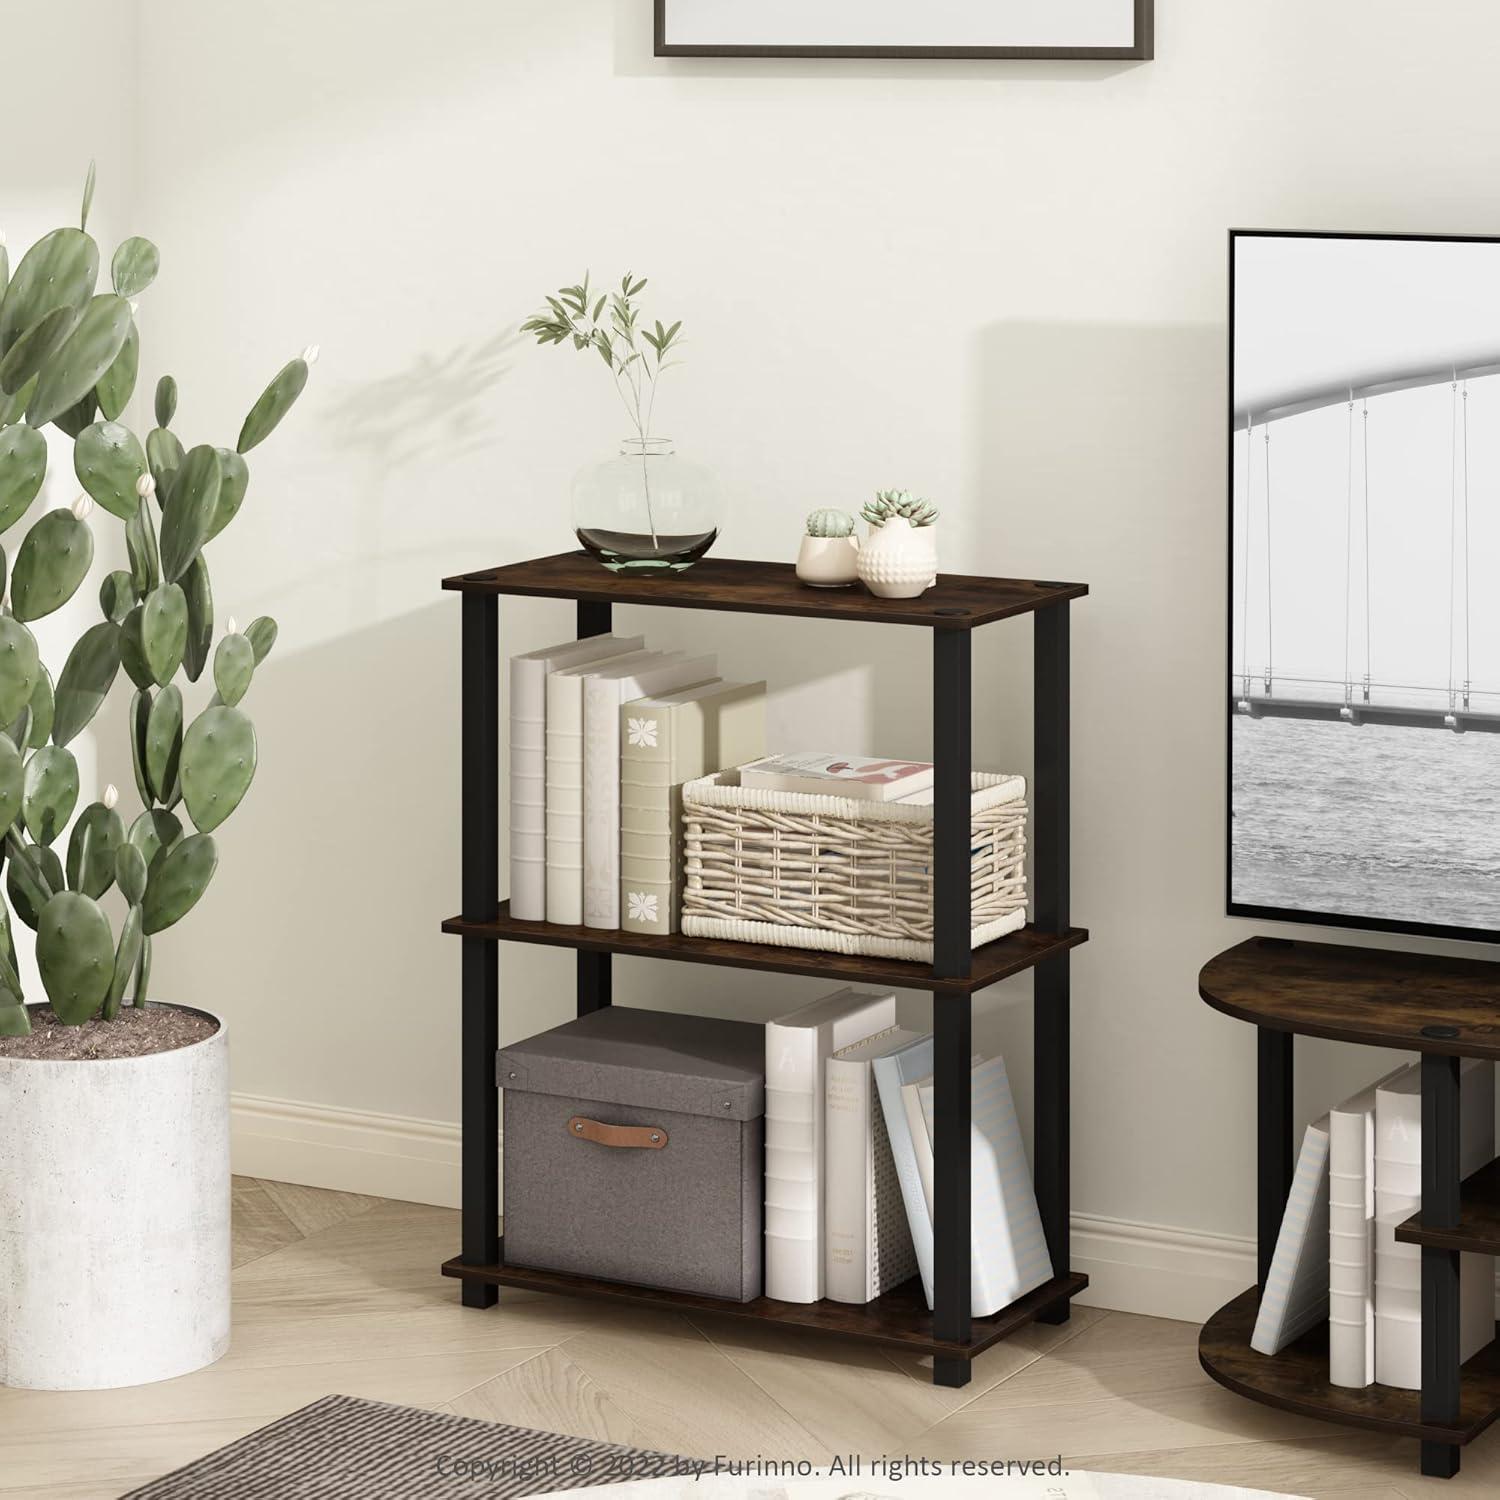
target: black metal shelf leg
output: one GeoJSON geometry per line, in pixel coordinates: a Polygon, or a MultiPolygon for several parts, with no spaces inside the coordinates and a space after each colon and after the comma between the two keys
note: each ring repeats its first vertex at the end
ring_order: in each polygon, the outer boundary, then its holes
{"type": "MultiPolygon", "coordinates": [[[[1038,611],[1034,623],[1034,678],[1033,863],[1036,925],[1049,932],[1065,932],[1070,925],[1070,613],[1066,602],[1038,611]]],[[[1038,965],[1034,975],[1034,1174],[1036,1197],[1054,1275],[1065,1275],[1070,1269],[1070,955],[1065,952],[1038,965]]],[[[1070,1318],[1071,1304],[1066,1299],[1038,1315],[1038,1322],[1061,1325],[1070,1318]]]]}
{"type": "MultiPolygon", "coordinates": [[[[499,1262],[499,1097],[495,1070],[499,1035],[497,945],[481,938],[464,938],[462,951],[461,1154],[462,1259],[470,1265],[493,1265],[499,1262]]],[[[465,594],[462,605],[461,816],[463,912],[469,920],[491,921],[498,905],[499,820],[499,703],[498,600],[493,596],[465,594]]],[[[497,1287],[465,1279],[461,1294],[463,1306],[488,1307],[498,1301],[497,1287]]]]}
{"type": "MultiPolygon", "coordinates": [[[[1422,1249],[1421,1397],[1420,1412],[1423,1423],[1456,1423],[1459,1413],[1461,1372],[1460,1357],[1460,1259],[1457,1252],[1426,1246],[1422,1249]]],[[[1421,1062],[1422,1108],[1422,1222],[1428,1228],[1456,1228],[1460,1217],[1460,1062],[1458,1058],[1424,1053],[1421,1062]]],[[[1459,1472],[1460,1448],[1455,1444],[1424,1440],[1421,1445],[1421,1473],[1428,1477],[1451,1478],[1459,1472]]]]}
{"type": "Polygon", "coordinates": [[[1258,1071],[1257,1108],[1257,1272],[1259,1289],[1263,1295],[1293,1178],[1293,1119],[1292,1114],[1293,1034],[1257,1027],[1258,1071]]]}
{"type": "MultiPolygon", "coordinates": [[[[971,1096],[972,1006],[968,994],[934,997],[934,1328],[936,1338],[967,1344],[971,1336],[971,1096]]],[[[941,977],[968,976],[971,964],[971,633],[936,630],[934,634],[934,973],[941,977]]],[[[943,1356],[934,1359],[934,1383],[960,1388],[970,1382],[970,1360],[943,1356]]]]}
{"type": "MultiPolygon", "coordinates": [[[[579,950],[576,956],[576,1014],[582,1018],[612,1004],[612,966],[610,953],[579,950]]],[[[612,628],[612,604],[607,601],[579,600],[576,606],[576,634],[579,640],[609,633],[612,628]]]]}

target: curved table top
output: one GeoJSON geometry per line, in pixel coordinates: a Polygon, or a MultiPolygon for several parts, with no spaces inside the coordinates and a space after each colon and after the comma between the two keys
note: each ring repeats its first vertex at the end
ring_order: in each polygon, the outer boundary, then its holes
{"type": "Polygon", "coordinates": [[[1500,963],[1258,936],[1224,951],[1203,967],[1198,988],[1203,1001],[1226,1014],[1258,1026],[1348,1042],[1441,1054],[1500,1059],[1500,963]]]}

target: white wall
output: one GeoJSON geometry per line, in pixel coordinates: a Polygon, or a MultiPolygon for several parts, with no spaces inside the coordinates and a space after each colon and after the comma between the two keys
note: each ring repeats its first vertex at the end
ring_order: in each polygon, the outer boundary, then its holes
{"type": "MultiPolygon", "coordinates": [[[[457,602],[436,588],[442,574],[566,548],[568,477],[623,434],[598,364],[515,339],[541,292],[582,274],[649,273],[659,315],[685,320],[687,362],[661,396],[659,427],[722,475],[733,504],[724,553],[789,559],[806,510],[902,482],[938,499],[947,569],[1089,580],[1093,596],[1075,608],[1075,914],[1094,934],[1076,962],[1074,1194],[1081,1216],[1192,1231],[1240,1277],[1252,1222],[1253,1034],[1198,1002],[1195,975],[1205,958],[1252,929],[1221,914],[1225,231],[1229,224],[1495,231],[1500,134],[1488,61],[1500,44],[1500,10],[1479,0],[1313,7],[1290,0],[1159,0],[1158,59],[1143,65],[654,60],[645,0],[268,0],[256,7],[155,0],[139,9],[140,228],[163,246],[163,274],[146,333],[143,384],[168,368],[179,378],[184,438],[228,442],[265,378],[308,340],[325,351],[303,403],[253,459],[250,500],[211,558],[220,612],[277,614],[283,641],[251,694],[263,746],[258,785],[225,834],[216,886],[192,921],[157,945],[161,993],[218,1004],[231,1016],[241,1093],[359,1112],[345,1117],[261,1109],[268,1134],[378,1139],[389,1115],[456,1120],[458,950],[437,923],[458,906],[457,602]]],[[[771,677],[783,746],[827,744],[918,754],[928,747],[927,642],[914,632],[619,611],[658,644],[711,641],[727,674],[771,677]]],[[[976,641],[976,765],[1029,770],[1029,626],[989,629],[976,641]]],[[[817,983],[620,961],[619,999],[766,1017],[817,991],[817,983]]],[[[572,954],[509,948],[502,953],[503,1035],[516,1038],[570,1013],[572,954]]],[[[1383,1059],[1307,1042],[1299,1099],[1306,1114],[1375,1073],[1383,1059]]],[[[1029,1026],[1024,981],[983,997],[980,1034],[1023,1057],[1029,1026]]],[[[506,650],[570,635],[566,605],[514,601],[501,610],[506,650]]],[[[388,1146],[405,1192],[452,1138],[439,1128],[388,1146]]],[[[371,1187],[381,1150],[340,1154],[335,1143],[315,1170],[371,1187]]],[[[291,1159],[261,1138],[252,1171],[291,1159]]]]}

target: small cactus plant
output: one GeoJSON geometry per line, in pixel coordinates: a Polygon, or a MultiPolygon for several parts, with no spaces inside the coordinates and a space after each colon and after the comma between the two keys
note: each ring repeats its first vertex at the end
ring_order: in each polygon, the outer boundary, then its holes
{"type": "Polygon", "coordinates": [[[854,532],[854,518],[846,511],[835,508],[823,508],[812,511],[807,518],[806,533],[809,537],[836,538],[851,536],[854,532]]]}
{"type": "Polygon", "coordinates": [[[864,506],[862,512],[864,519],[876,528],[894,516],[901,516],[913,527],[932,526],[941,513],[929,502],[903,489],[889,489],[877,492],[875,499],[864,506]]]}
{"type": "Polygon", "coordinates": [[[303,390],[316,346],[283,367],[248,412],[235,448],[184,445],[171,429],[179,397],[175,380],[163,375],[156,388],[155,426],[144,444],[119,420],[133,392],[140,359],[134,301],[157,277],[159,254],[151,242],[134,236],[117,248],[110,269],[114,292],[94,295],[101,255],[86,226],[94,179],[90,168],[81,227],[56,230],[32,246],[11,273],[0,249],[0,534],[22,520],[43,488],[49,447],[41,430],[49,422],[74,439],[73,469],[86,494],[37,518],[20,544],[0,543],[0,591],[12,562],[0,623],[0,832],[8,906],[0,901],[0,1037],[31,1030],[15,957],[12,915],[35,931],[38,966],[53,1011],[66,1025],[116,1017],[127,993],[136,1007],[147,1003],[152,936],[175,923],[201,899],[218,864],[213,831],[233,812],[251,786],[257,755],[254,727],[240,704],[277,635],[274,621],[262,616],[240,635],[231,620],[215,651],[212,598],[204,549],[239,513],[250,477],[244,454],[268,437],[303,390]],[[123,667],[137,689],[128,717],[136,782],[145,809],[125,828],[114,787],[78,813],[63,858],[55,847],[79,802],[79,771],[68,743],[89,725],[123,667]],[[109,573],[98,590],[102,621],[82,632],[54,683],[29,626],[71,600],[94,564],[96,508],[123,523],[129,568],[109,573]],[[211,660],[216,692],[195,715],[186,709],[176,675],[195,683],[211,660]],[[102,902],[113,888],[125,901],[117,942],[102,902]],[[198,831],[184,835],[179,803],[198,831]]]}

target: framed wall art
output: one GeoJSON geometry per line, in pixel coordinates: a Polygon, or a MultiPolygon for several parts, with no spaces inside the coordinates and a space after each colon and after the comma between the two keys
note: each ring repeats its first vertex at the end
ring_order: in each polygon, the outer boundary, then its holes
{"type": "Polygon", "coordinates": [[[1153,0],[655,0],[655,53],[660,56],[1079,59],[1146,59],[1152,56],[1153,0]]]}

